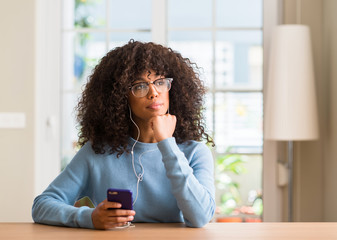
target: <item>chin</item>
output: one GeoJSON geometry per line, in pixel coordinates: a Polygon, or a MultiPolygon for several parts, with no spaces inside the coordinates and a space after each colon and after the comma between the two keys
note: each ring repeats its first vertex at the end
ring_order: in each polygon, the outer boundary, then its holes
{"type": "Polygon", "coordinates": [[[148,109],[149,111],[157,115],[163,115],[167,113],[167,108],[163,107],[162,107],[158,109],[148,109]]]}
{"type": "Polygon", "coordinates": [[[152,115],[154,116],[158,116],[165,115],[167,111],[153,111],[152,115]]]}

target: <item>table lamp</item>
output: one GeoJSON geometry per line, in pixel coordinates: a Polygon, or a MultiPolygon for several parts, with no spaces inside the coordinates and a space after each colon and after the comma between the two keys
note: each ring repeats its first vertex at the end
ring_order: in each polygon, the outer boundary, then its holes
{"type": "Polygon", "coordinates": [[[319,138],[317,107],[314,76],[313,62],[309,27],[304,25],[279,25],[274,29],[271,41],[270,57],[266,97],[265,124],[265,129],[264,136],[266,140],[288,141],[288,221],[293,221],[293,205],[292,201],[293,195],[293,141],[298,141],[313,140],[319,138]]]}

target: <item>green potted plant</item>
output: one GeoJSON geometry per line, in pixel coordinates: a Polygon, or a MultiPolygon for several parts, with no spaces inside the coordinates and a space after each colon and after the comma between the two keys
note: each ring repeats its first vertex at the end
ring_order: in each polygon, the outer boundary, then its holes
{"type": "Polygon", "coordinates": [[[229,217],[242,203],[241,196],[239,190],[239,183],[236,182],[231,178],[230,173],[240,175],[248,171],[244,165],[245,162],[240,155],[236,154],[224,154],[226,155],[219,156],[216,160],[215,168],[216,172],[216,181],[217,187],[222,193],[220,199],[220,203],[221,203],[218,207],[218,212],[221,217],[217,217],[217,221],[227,222],[232,221],[238,222],[242,221],[240,217],[229,217]]]}

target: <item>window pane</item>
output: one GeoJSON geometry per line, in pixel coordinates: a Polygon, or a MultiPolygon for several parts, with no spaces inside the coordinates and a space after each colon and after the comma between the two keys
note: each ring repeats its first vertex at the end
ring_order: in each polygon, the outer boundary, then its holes
{"type": "Polygon", "coordinates": [[[241,88],[262,90],[262,75],[263,71],[262,46],[262,31],[222,31],[217,33],[216,46],[216,84],[217,88],[234,87],[241,88]]]}
{"type": "Polygon", "coordinates": [[[219,153],[231,152],[242,153],[262,153],[262,93],[216,93],[215,100],[215,137],[216,151],[219,153]]]}
{"type": "MultiPolygon", "coordinates": [[[[106,14],[105,8],[106,10],[106,4],[105,0],[89,0],[83,1],[79,0],[75,0],[73,7],[74,7],[74,22],[73,20],[74,27],[79,28],[100,28],[105,26],[106,22],[106,14]]],[[[66,0],[64,0],[65,3],[66,0]]]]}
{"type": "Polygon", "coordinates": [[[114,33],[110,34],[109,50],[110,49],[112,49],[116,47],[121,46],[127,43],[130,39],[134,39],[136,41],[148,42],[151,41],[151,33],[149,32],[126,32],[121,33],[114,33]]]}
{"type": "Polygon", "coordinates": [[[199,27],[197,28],[204,27],[211,27],[212,23],[212,1],[208,0],[168,0],[168,27],[199,27]]]}
{"type": "Polygon", "coordinates": [[[122,0],[124,1],[116,0],[110,0],[110,7],[109,12],[111,13],[109,16],[109,28],[126,29],[151,29],[151,23],[152,9],[151,0],[122,0]]]}
{"type": "Polygon", "coordinates": [[[213,94],[209,93],[207,95],[206,93],[205,104],[204,117],[205,121],[206,133],[210,135],[211,136],[213,136],[213,94]]]}
{"type": "Polygon", "coordinates": [[[225,155],[218,155],[216,161],[216,185],[217,189],[216,198],[216,202],[220,216],[224,215],[229,216],[237,215],[245,221],[250,221],[250,219],[256,219],[261,220],[263,210],[262,205],[262,171],[263,163],[261,155],[250,155],[229,154],[225,155]]]}
{"type": "Polygon", "coordinates": [[[64,33],[63,36],[64,40],[63,49],[63,84],[63,90],[74,90],[78,91],[82,85],[86,82],[88,76],[101,57],[105,54],[106,50],[105,34],[101,33],[75,33],[72,32],[68,33],[64,33]]]}
{"type": "Polygon", "coordinates": [[[262,0],[216,0],[216,26],[219,27],[262,27],[262,0]]]}
{"type": "Polygon", "coordinates": [[[193,62],[197,64],[200,69],[201,79],[205,81],[205,86],[211,87],[212,83],[212,38],[211,32],[207,31],[190,31],[186,32],[178,31],[171,31],[168,36],[169,40],[169,45],[172,49],[181,53],[183,57],[188,58],[193,62]]]}

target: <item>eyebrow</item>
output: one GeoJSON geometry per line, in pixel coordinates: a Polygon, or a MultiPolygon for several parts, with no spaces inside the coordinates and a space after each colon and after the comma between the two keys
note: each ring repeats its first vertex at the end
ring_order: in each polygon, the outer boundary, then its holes
{"type": "MultiPolygon", "coordinates": [[[[133,80],[132,84],[138,83],[139,81],[139,83],[144,82],[150,82],[150,81],[144,78],[140,77],[138,78],[134,81],[133,80]]],[[[165,78],[166,77],[161,77],[160,75],[156,75],[157,78],[158,76],[158,78],[154,80],[154,81],[165,78]]]]}

